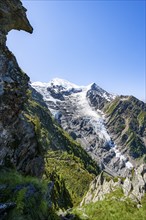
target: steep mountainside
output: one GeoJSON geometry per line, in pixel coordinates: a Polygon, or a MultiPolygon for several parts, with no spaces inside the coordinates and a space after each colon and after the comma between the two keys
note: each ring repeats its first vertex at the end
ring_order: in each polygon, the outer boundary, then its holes
{"type": "Polygon", "coordinates": [[[43,148],[44,153],[44,157],[45,165],[43,177],[46,180],[51,173],[54,172],[62,176],[65,181],[67,189],[68,189],[72,198],[74,202],[78,203],[88,188],[89,183],[93,179],[94,175],[98,175],[99,169],[96,163],[92,161],[91,157],[83,150],[81,146],[77,143],[64,131],[62,129],[54,120],[51,116],[49,111],[47,107],[40,94],[34,90],[35,89],[30,88],[30,92],[28,102],[26,102],[23,114],[27,119],[28,123],[32,122],[35,128],[36,138],[38,142],[38,149],[40,149],[40,155],[43,148]],[[72,188],[73,183],[74,187],[72,188]],[[72,173],[72,175],[69,174],[72,173]]]}
{"type": "Polygon", "coordinates": [[[65,80],[59,79],[56,78],[48,83],[35,82],[31,84],[43,97],[43,98],[54,117],[67,132],[72,136],[74,140],[78,141],[82,146],[92,157],[96,161],[104,168],[114,175],[122,175],[124,176],[129,175],[130,170],[140,162],[133,160],[134,154],[133,154],[135,147],[137,151],[142,153],[137,153],[137,157],[140,157],[146,153],[145,140],[145,128],[146,128],[144,116],[145,112],[145,104],[135,98],[114,96],[102,89],[94,83],[88,86],[78,86],[65,80]],[[125,132],[130,132],[128,128],[128,123],[130,123],[131,135],[133,135],[133,139],[131,140],[131,136],[127,133],[130,136],[126,143],[123,138],[125,138],[125,132]],[[139,124],[136,124],[137,128],[131,125],[134,124],[134,120],[139,120],[139,124]],[[120,103],[118,106],[117,101],[118,99],[120,103]],[[136,147],[134,144],[136,142],[136,147]],[[138,101],[131,101],[136,100],[138,101]]]}
{"type": "Polygon", "coordinates": [[[38,145],[32,124],[28,124],[21,113],[24,103],[27,99],[27,93],[29,77],[21,70],[14,56],[8,49],[6,46],[6,35],[11,29],[24,30],[32,33],[32,28],[29,23],[25,15],[26,9],[23,8],[20,1],[7,1],[0,1],[0,14],[1,18],[0,23],[0,156],[1,166],[15,167],[25,173],[40,176],[42,172],[43,163],[43,159],[38,150],[38,145]]]}
{"type": "MultiPolygon", "coordinates": [[[[120,96],[122,97],[118,97],[108,105],[105,108],[105,112],[107,115],[107,126],[109,131],[112,135],[113,139],[116,141],[117,145],[121,146],[121,150],[126,151],[131,157],[136,158],[142,157],[142,156],[146,154],[146,104],[132,96],[120,96]]],[[[146,161],[146,157],[144,157],[145,162],[146,161]]]]}
{"type": "Polygon", "coordinates": [[[81,143],[82,147],[100,164],[104,172],[97,176],[91,184],[89,190],[81,203],[81,207],[72,211],[81,217],[77,219],[93,219],[106,219],[106,210],[102,209],[103,215],[99,214],[96,214],[102,205],[106,205],[107,211],[111,209],[116,210],[116,201],[118,201],[119,207],[119,211],[113,213],[113,218],[110,214],[110,220],[117,217],[124,220],[126,215],[128,219],[133,219],[131,213],[132,208],[135,213],[135,219],[145,219],[144,208],[137,212],[137,203],[140,208],[142,203],[146,190],[146,168],[144,164],[146,151],[145,138],[146,125],[145,120],[146,104],[132,96],[113,96],[106,92],[95,84],[92,84],[86,87],[75,85],[67,81],[59,79],[55,79],[47,83],[39,83],[41,82],[32,83],[32,86],[42,95],[44,100],[54,117],[67,132],[76,140],[81,143]],[[103,202],[99,202],[99,200],[104,200],[103,202]],[[128,210],[123,208],[127,206],[128,210]]]}
{"type": "Polygon", "coordinates": [[[99,93],[103,103],[114,98],[109,94],[104,91],[105,90],[100,89],[93,84],[86,87],[80,87],[63,80],[56,79],[51,81],[51,82],[47,84],[39,83],[33,83],[32,85],[36,90],[42,94],[45,101],[54,117],[61,125],[75,140],[79,141],[86,150],[88,152],[98,161],[98,156],[104,148],[106,154],[106,148],[110,148],[110,138],[105,128],[104,123],[104,117],[102,112],[96,107],[97,111],[89,105],[91,104],[88,101],[88,100],[92,93],[99,93]]]}

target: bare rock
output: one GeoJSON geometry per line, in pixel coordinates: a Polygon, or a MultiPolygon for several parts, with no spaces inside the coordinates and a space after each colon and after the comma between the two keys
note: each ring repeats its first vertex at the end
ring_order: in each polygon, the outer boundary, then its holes
{"type": "Polygon", "coordinates": [[[107,194],[109,194],[111,192],[116,190],[120,185],[120,180],[115,182],[111,179],[112,180],[107,180],[106,177],[103,176],[103,173],[102,173],[94,179],[90,185],[89,190],[86,195],[83,199],[80,205],[82,206],[83,204],[87,204],[91,202],[95,202],[101,200],[103,200],[107,194]]]}
{"type": "Polygon", "coordinates": [[[132,189],[132,184],[129,178],[126,178],[122,187],[123,189],[123,191],[125,195],[126,196],[130,195],[129,194],[132,189]]]}
{"type": "Polygon", "coordinates": [[[80,205],[87,204],[91,202],[94,202],[105,199],[106,195],[120,188],[123,192],[123,199],[128,198],[129,198],[136,202],[140,204],[142,197],[145,195],[146,191],[146,183],[145,179],[146,175],[146,165],[144,164],[143,164],[136,169],[131,172],[133,172],[132,176],[126,177],[127,178],[123,181],[120,177],[115,179],[110,177],[110,180],[107,179],[102,173],[93,180],[90,185],[89,190],[86,195],[83,199],[80,205]]]}
{"type": "Polygon", "coordinates": [[[29,174],[37,176],[41,176],[43,169],[44,165],[43,158],[41,151],[37,142],[35,130],[34,125],[30,122],[22,115],[22,111],[26,102],[28,98],[27,94],[29,78],[20,68],[15,57],[9,50],[6,46],[6,36],[10,30],[14,29],[19,30],[23,30],[32,33],[33,30],[26,16],[26,9],[22,5],[21,1],[17,0],[0,0],[0,166],[10,167],[14,167],[18,170],[20,170],[26,174],[29,174]]]}
{"type": "Polygon", "coordinates": [[[27,32],[32,33],[33,29],[30,24],[26,16],[26,11],[27,11],[22,5],[21,1],[19,0],[4,0],[6,1],[0,0],[0,30],[6,34],[7,33],[11,30],[14,29],[18,30],[22,30],[27,31],[27,32]]]}

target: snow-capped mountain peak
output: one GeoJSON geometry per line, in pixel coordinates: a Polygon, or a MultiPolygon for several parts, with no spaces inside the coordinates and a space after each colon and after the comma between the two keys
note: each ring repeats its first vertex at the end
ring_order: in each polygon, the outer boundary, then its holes
{"type": "Polygon", "coordinates": [[[77,88],[81,87],[77,85],[66,80],[58,78],[55,78],[53,79],[47,83],[36,81],[38,82],[33,82],[30,84],[34,87],[50,87],[61,86],[65,89],[68,90],[73,88],[77,88]]]}
{"type": "Polygon", "coordinates": [[[61,86],[65,89],[68,90],[73,88],[77,88],[81,87],[77,85],[66,80],[58,78],[55,78],[51,80],[48,84],[48,86],[61,86]]]}
{"type": "Polygon", "coordinates": [[[132,167],[132,164],[127,163],[127,158],[122,155],[118,149],[113,142],[106,128],[105,123],[105,116],[102,110],[106,104],[114,99],[114,96],[98,86],[96,83],[92,83],[87,86],[79,86],[66,80],[56,78],[47,83],[36,82],[31,84],[42,96],[48,107],[55,119],[59,122],[63,129],[67,131],[74,139],[80,142],[83,147],[94,159],[100,163],[101,161],[100,155],[104,156],[103,157],[103,161],[109,164],[114,163],[118,163],[120,167],[122,162],[125,169],[132,167]]]}
{"type": "MultiPolygon", "coordinates": [[[[33,87],[37,90],[44,96],[44,92],[46,94],[47,92],[47,97],[49,92],[51,96],[56,96],[56,94],[69,95],[73,93],[75,93],[83,91],[87,93],[86,95],[89,96],[92,94],[93,95],[97,95],[107,100],[108,101],[110,101],[116,97],[107,92],[101,88],[95,83],[92,83],[86,86],[80,86],[63,79],[57,78],[55,78],[48,82],[49,83],[35,82],[31,83],[32,87],[33,87]],[[46,89],[46,93],[45,91],[46,89]]],[[[55,97],[53,98],[58,98],[56,97],[55,97]]]]}

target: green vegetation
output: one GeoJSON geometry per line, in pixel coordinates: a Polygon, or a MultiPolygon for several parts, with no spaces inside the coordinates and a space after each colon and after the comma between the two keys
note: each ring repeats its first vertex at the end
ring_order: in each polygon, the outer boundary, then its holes
{"type": "Polygon", "coordinates": [[[119,98],[116,98],[111,104],[107,104],[105,108],[104,109],[104,110],[108,115],[113,114],[113,113],[117,108],[119,104],[119,98]]]}
{"type": "Polygon", "coordinates": [[[68,191],[66,188],[66,186],[64,180],[61,175],[57,175],[55,171],[52,172],[48,173],[47,172],[47,176],[46,180],[44,177],[44,182],[48,183],[48,180],[51,180],[48,185],[49,187],[49,192],[50,192],[47,197],[47,202],[49,198],[49,200],[52,204],[52,208],[53,206],[55,210],[62,209],[60,210],[65,210],[73,206],[72,201],[72,200],[68,191]]]}
{"type": "Polygon", "coordinates": [[[125,124],[125,120],[122,118],[118,118],[120,119],[116,121],[115,124],[116,125],[114,129],[115,134],[121,134],[121,132],[125,129],[126,125],[125,124]]]}
{"type": "Polygon", "coordinates": [[[17,172],[13,170],[7,170],[1,169],[0,172],[0,203],[11,203],[15,204],[15,207],[11,208],[8,212],[6,218],[8,220],[30,220],[34,219],[39,220],[57,220],[58,218],[53,209],[50,205],[48,199],[46,199],[46,196],[48,192],[48,185],[43,181],[33,177],[28,176],[26,177],[21,175],[17,172]]]}
{"type": "Polygon", "coordinates": [[[78,216],[77,220],[118,220],[146,220],[146,210],[145,212],[146,204],[146,197],[143,199],[142,204],[143,205],[142,208],[137,208],[137,204],[133,202],[129,199],[121,199],[122,192],[120,190],[116,190],[116,191],[109,194],[105,200],[96,202],[97,203],[92,203],[85,205],[82,207],[74,209],[73,212],[74,213],[78,216]]]}
{"type": "Polygon", "coordinates": [[[127,146],[129,146],[130,150],[129,152],[131,153],[129,154],[135,158],[137,158],[143,156],[145,153],[146,155],[146,146],[145,148],[144,144],[141,139],[137,136],[134,136],[134,134],[132,138],[128,140],[127,146]]]}
{"type": "Polygon", "coordinates": [[[85,192],[87,192],[90,182],[94,179],[94,175],[89,174],[85,168],[83,162],[77,157],[73,154],[69,154],[66,152],[62,151],[50,151],[46,156],[45,163],[46,161],[46,168],[45,172],[44,179],[47,179],[49,174],[54,170],[59,176],[63,177],[64,181],[65,181],[66,187],[69,192],[74,205],[78,205],[84,195],[85,192]]]}
{"type": "Polygon", "coordinates": [[[135,158],[137,158],[143,156],[145,153],[146,155],[146,149],[144,144],[140,137],[137,135],[136,134],[133,130],[129,128],[127,132],[126,132],[128,139],[126,140],[126,144],[129,148],[129,151],[130,155],[134,157],[135,158]]]}
{"type": "Polygon", "coordinates": [[[144,124],[146,125],[146,112],[143,111],[139,113],[141,114],[138,115],[138,118],[137,118],[140,126],[144,124]]]}

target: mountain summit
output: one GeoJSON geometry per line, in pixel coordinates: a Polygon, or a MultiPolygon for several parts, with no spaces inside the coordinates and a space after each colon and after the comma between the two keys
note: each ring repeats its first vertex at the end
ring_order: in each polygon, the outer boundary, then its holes
{"type": "MultiPolygon", "coordinates": [[[[94,83],[92,83],[87,86],[79,86],[66,80],[58,78],[54,78],[49,82],[48,83],[36,82],[31,83],[32,87],[36,88],[44,97],[45,99],[45,95],[47,98],[50,93],[50,98],[52,95],[52,97],[58,94],[66,96],[70,95],[74,93],[84,92],[88,92],[89,93],[88,95],[93,92],[93,96],[95,94],[100,96],[100,97],[109,101],[113,100],[115,97],[115,96],[107,92],[94,83]]],[[[55,97],[57,99],[61,99],[59,97],[55,97]]],[[[63,96],[62,98],[64,98],[63,96]]]]}

